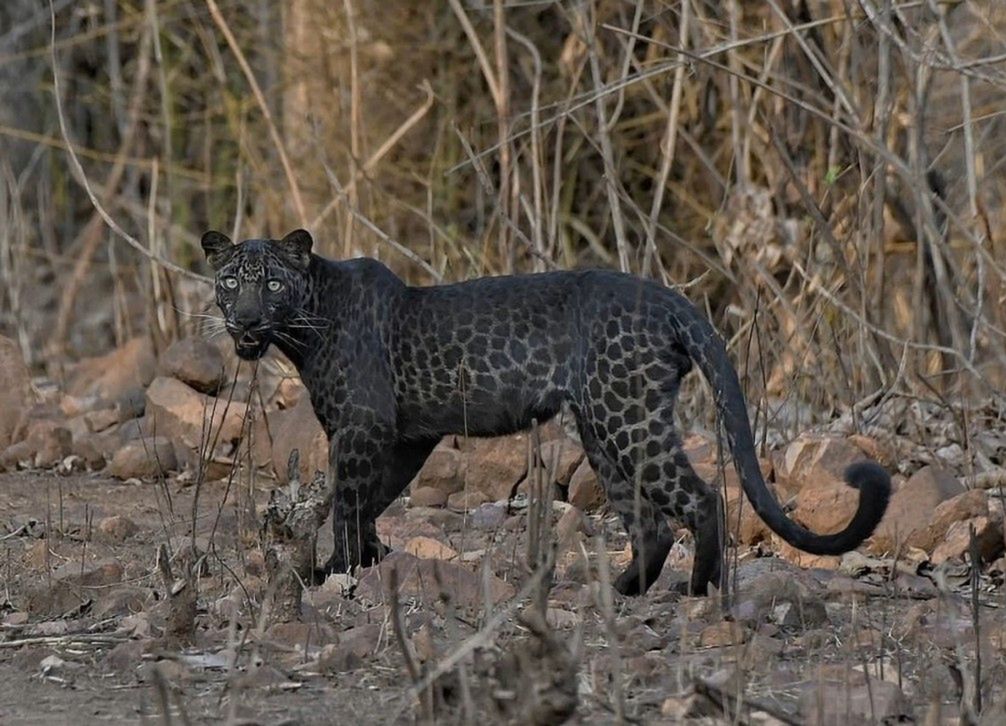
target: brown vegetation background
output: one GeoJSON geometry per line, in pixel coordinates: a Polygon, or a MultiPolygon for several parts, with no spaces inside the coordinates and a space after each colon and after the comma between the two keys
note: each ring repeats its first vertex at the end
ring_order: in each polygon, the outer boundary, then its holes
{"type": "Polygon", "coordinates": [[[17,337],[32,364],[59,378],[62,360],[97,353],[147,330],[158,348],[190,329],[211,303],[208,285],[150,259],[205,275],[197,237],[211,227],[240,238],[278,235],[300,225],[312,230],[321,253],[334,257],[375,255],[413,283],[601,264],[680,284],[727,337],[753,402],[791,400],[823,413],[885,395],[916,395],[952,403],[965,393],[986,399],[1004,384],[1004,189],[1006,70],[1006,6],[997,1],[735,0],[532,2],[325,0],[53,0],[54,18],[34,0],[7,0],[0,12],[0,332],[17,337]],[[93,197],[121,230],[112,232],[76,173],[70,151],[79,159],[93,197]]]}

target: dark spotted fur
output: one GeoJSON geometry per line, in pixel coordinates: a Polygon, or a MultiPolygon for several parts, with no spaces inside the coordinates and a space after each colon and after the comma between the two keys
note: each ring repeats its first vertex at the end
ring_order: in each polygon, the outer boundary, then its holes
{"type": "Polygon", "coordinates": [[[273,343],[297,366],[330,443],[338,489],[334,511],[336,547],[327,569],[339,572],[381,556],[374,520],[405,488],[443,435],[493,436],[515,432],[552,417],[566,404],[573,413],[586,454],[631,537],[633,561],[615,584],[622,593],[643,593],[659,574],[673,539],[668,519],[680,520],[694,535],[696,552],[689,590],[701,594],[720,577],[720,519],[717,496],[689,465],[674,427],[673,409],[681,380],[696,362],[712,387],[741,483],[756,512],[774,532],[796,547],[815,554],[838,554],[852,549],[870,535],[887,508],[889,476],[875,463],[856,464],[846,473],[849,484],[860,489],[860,505],[850,525],[837,534],[817,535],[791,521],[766,487],[759,468],[740,385],[719,335],[683,296],[656,283],[612,271],[583,271],[486,278],[435,287],[409,287],[379,262],[364,258],[335,263],[311,254],[312,237],[300,229],[281,240],[249,240],[237,245],[219,233],[208,232],[201,241],[216,275],[217,299],[240,356],[256,360],[273,343]]]}

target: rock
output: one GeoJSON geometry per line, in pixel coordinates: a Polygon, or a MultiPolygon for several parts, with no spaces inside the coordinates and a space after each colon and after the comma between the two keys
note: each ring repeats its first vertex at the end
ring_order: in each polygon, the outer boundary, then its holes
{"type": "Polygon", "coordinates": [[[932,552],[931,560],[934,565],[939,565],[952,558],[963,559],[970,554],[970,529],[974,529],[981,561],[990,562],[1004,552],[1004,544],[1002,523],[987,516],[978,516],[966,520],[953,522],[947,530],[945,535],[932,552]]]}
{"type": "Polygon", "coordinates": [[[702,647],[719,647],[742,644],[747,640],[748,634],[745,628],[739,623],[732,621],[723,621],[710,625],[703,629],[699,638],[699,642],[702,647]]]}
{"type": "Polygon", "coordinates": [[[787,448],[781,463],[776,469],[776,478],[785,496],[796,492],[796,504],[793,514],[795,520],[817,533],[830,534],[844,529],[856,511],[859,493],[844,482],[844,471],[850,464],[867,459],[862,450],[845,438],[817,438],[801,437],[787,448]]]}
{"type": "Polygon", "coordinates": [[[474,510],[481,506],[490,502],[490,498],[484,491],[472,488],[466,491],[462,491],[456,492],[448,496],[447,502],[447,506],[451,511],[458,512],[464,512],[474,510]]]}
{"type": "MultiPolygon", "coordinates": [[[[459,532],[467,526],[466,518],[461,514],[445,509],[417,506],[406,511],[405,518],[411,522],[415,527],[429,526],[434,528],[434,534],[459,532]]],[[[382,518],[378,518],[377,523],[380,532],[382,518]]]]}
{"type": "Polygon", "coordinates": [[[355,670],[363,665],[364,661],[374,655],[382,641],[383,630],[380,624],[372,623],[351,628],[338,634],[336,643],[327,645],[322,650],[318,659],[319,670],[326,672],[347,672],[355,670]]]}
{"type": "MultiPolygon", "coordinates": [[[[829,622],[822,598],[823,589],[810,573],[779,559],[760,558],[739,564],[737,572],[737,599],[732,612],[736,620],[754,624],[795,616],[789,611],[778,610],[779,606],[787,603],[794,606],[793,611],[799,618],[799,624],[808,626],[829,622]]],[[[792,621],[780,624],[791,625],[792,621]]]]}
{"type": "Polygon", "coordinates": [[[94,437],[89,436],[81,439],[74,439],[72,446],[72,453],[83,460],[88,469],[95,471],[101,470],[105,466],[106,462],[105,458],[99,449],[94,437]]]}
{"type": "MultiPolygon", "coordinates": [[[[440,588],[437,575],[454,605],[461,608],[479,609],[483,604],[483,576],[481,572],[476,573],[459,564],[437,560],[421,559],[402,551],[392,551],[379,565],[365,569],[357,585],[356,596],[375,602],[390,602],[391,569],[397,569],[401,599],[416,598],[431,605],[440,599],[440,588]]],[[[513,596],[515,591],[510,584],[490,573],[488,585],[489,597],[494,605],[513,596]]]]}
{"type": "Polygon", "coordinates": [[[508,500],[527,473],[528,446],[526,434],[486,439],[471,439],[462,447],[467,459],[467,467],[465,480],[468,490],[475,489],[484,493],[489,501],[508,500]]]}
{"type": "Polygon", "coordinates": [[[417,507],[442,507],[446,505],[448,500],[448,493],[438,488],[430,486],[420,486],[411,490],[410,497],[410,506],[417,507]]]}
{"type": "MultiPolygon", "coordinates": [[[[786,498],[799,493],[809,486],[829,486],[837,481],[844,486],[844,471],[851,464],[868,458],[862,449],[848,438],[826,437],[803,435],[789,445],[781,457],[777,457],[774,468],[776,484],[786,498]]],[[[853,489],[853,512],[855,507],[856,493],[853,489]]]]}
{"type": "Polygon", "coordinates": [[[753,506],[747,501],[743,492],[739,487],[727,487],[724,493],[726,500],[726,529],[729,534],[736,537],[740,544],[753,545],[771,538],[772,532],[755,512],[753,506]]]}
{"type": "Polygon", "coordinates": [[[790,600],[779,602],[771,609],[771,621],[782,628],[798,629],[803,630],[828,624],[829,621],[824,603],[818,599],[808,598],[798,602],[790,600]]]}
{"type": "Polygon", "coordinates": [[[560,551],[565,550],[578,532],[589,536],[593,533],[593,527],[590,521],[581,510],[575,507],[569,507],[560,517],[555,526],[555,537],[560,551]]]}
{"type": "Polygon", "coordinates": [[[98,523],[98,531],[106,541],[115,542],[123,542],[137,533],[140,529],[133,521],[126,517],[118,515],[105,518],[98,523]]]}
{"type": "Polygon", "coordinates": [[[175,342],[162,353],[157,364],[157,375],[170,377],[180,380],[201,393],[216,394],[224,384],[226,375],[223,357],[218,348],[204,339],[189,336],[175,342]]]}
{"type": "Polygon", "coordinates": [[[80,562],[69,562],[54,571],[51,586],[45,581],[29,591],[27,599],[27,610],[34,615],[58,615],[73,610],[89,599],[93,599],[106,592],[109,585],[121,582],[124,572],[122,565],[112,559],[89,564],[82,568],[80,562]]]}
{"type": "Polygon", "coordinates": [[[152,382],[147,390],[146,410],[151,419],[151,427],[156,435],[170,438],[174,444],[176,457],[183,463],[194,464],[198,461],[199,454],[206,446],[203,439],[208,437],[210,443],[227,444],[240,440],[247,412],[247,404],[237,401],[227,402],[201,394],[182,382],[172,378],[158,377],[152,382]]]}
{"type": "Polygon", "coordinates": [[[583,511],[587,512],[597,510],[605,501],[605,495],[594,471],[585,457],[569,479],[567,501],[583,511]]]}
{"type": "Polygon", "coordinates": [[[132,478],[152,478],[177,469],[177,462],[174,447],[170,439],[161,436],[150,439],[136,439],[126,443],[115,454],[108,468],[108,473],[112,476],[124,480],[132,478]]]}
{"type": "Polygon", "coordinates": [[[0,455],[0,471],[10,471],[21,467],[26,468],[30,467],[34,465],[34,453],[31,447],[27,441],[21,441],[6,447],[0,455]]]}
{"type": "Polygon", "coordinates": [[[146,401],[146,392],[144,388],[140,387],[135,387],[123,392],[116,401],[115,408],[118,418],[118,422],[121,423],[144,416],[145,411],[146,401]]]}
{"type": "Polygon", "coordinates": [[[58,422],[49,420],[41,420],[32,424],[25,440],[31,452],[34,466],[41,469],[47,469],[55,466],[72,453],[72,436],[69,430],[58,422]]]}
{"type": "Polygon", "coordinates": [[[91,411],[84,413],[82,417],[88,432],[101,432],[119,423],[120,422],[119,413],[116,407],[109,407],[91,411]]]}
{"type": "Polygon", "coordinates": [[[938,505],[933,513],[928,527],[916,529],[907,539],[906,544],[910,547],[916,547],[931,553],[945,538],[948,530],[954,523],[977,517],[988,517],[990,513],[988,495],[984,490],[972,489],[951,498],[938,505]]]}
{"type": "Polygon", "coordinates": [[[93,396],[106,401],[116,401],[131,389],[147,386],[155,378],[156,361],[149,339],[144,336],[139,336],[128,341],[122,346],[102,356],[84,360],[74,365],[68,377],[67,392],[77,397],[93,396]]]}
{"type": "Polygon", "coordinates": [[[507,506],[501,502],[488,502],[480,505],[471,510],[469,514],[468,521],[470,526],[476,529],[481,529],[485,530],[497,528],[503,524],[507,517],[507,506]]]}
{"type": "Polygon", "coordinates": [[[451,560],[457,557],[457,552],[448,546],[433,538],[424,536],[417,536],[409,540],[402,549],[407,553],[422,559],[451,560]]]}
{"type": "Polygon", "coordinates": [[[925,466],[914,474],[894,492],[885,515],[871,541],[870,550],[876,553],[890,552],[894,550],[896,541],[907,542],[916,531],[925,532],[932,521],[934,510],[943,502],[965,492],[964,486],[949,472],[939,467],[925,466]]]}
{"type": "Polygon", "coordinates": [[[801,698],[800,711],[807,724],[815,726],[847,726],[854,723],[895,723],[905,721],[912,722],[912,710],[909,702],[896,683],[875,679],[868,684],[852,685],[838,681],[811,682],[801,698]]]}
{"type": "Polygon", "coordinates": [[[272,466],[278,480],[282,483],[287,483],[287,463],[291,452],[295,447],[300,451],[300,468],[302,480],[310,481],[315,471],[328,471],[328,439],[314,413],[309,397],[304,395],[291,410],[269,413],[268,425],[272,440],[272,466]]]}
{"type": "MultiPolygon", "coordinates": [[[[715,438],[707,434],[701,433],[692,433],[682,441],[682,448],[697,475],[709,484],[718,484],[728,491],[733,490],[740,490],[740,481],[735,468],[728,462],[724,460],[721,472],[720,452],[715,438]]],[[[773,466],[771,460],[759,458],[759,466],[766,481],[770,480],[773,470],[773,466]]]]}
{"type": "Polygon", "coordinates": [[[460,451],[444,444],[440,444],[433,450],[420,471],[411,484],[413,490],[427,488],[443,493],[443,502],[437,506],[442,506],[446,501],[448,496],[463,489],[464,483],[462,468],[463,458],[460,451]]]}
{"type": "Polygon", "coordinates": [[[805,552],[794,547],[773,533],[771,536],[772,548],[779,556],[803,569],[818,568],[830,570],[838,569],[841,564],[841,556],[816,555],[805,552]]]}
{"type": "Polygon", "coordinates": [[[16,343],[0,335],[0,389],[0,431],[0,452],[15,442],[13,438],[14,430],[23,413],[29,409],[34,402],[30,372],[16,343]]]}
{"type": "Polygon", "coordinates": [[[568,486],[573,475],[585,459],[583,449],[574,441],[564,438],[542,443],[540,447],[540,454],[541,462],[546,473],[551,474],[550,478],[552,482],[563,487],[568,486]]]}

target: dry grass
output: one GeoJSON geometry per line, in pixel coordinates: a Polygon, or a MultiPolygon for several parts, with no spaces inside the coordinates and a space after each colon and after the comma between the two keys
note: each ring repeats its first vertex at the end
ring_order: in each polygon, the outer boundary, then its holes
{"type": "Polygon", "coordinates": [[[1004,355],[1003,274],[1001,241],[1003,63],[1006,11],[994,4],[945,2],[647,2],[387,4],[298,0],[282,4],[177,0],[126,3],[110,1],[85,7],[56,2],[55,53],[67,129],[61,130],[54,105],[47,14],[28,1],[7,4],[14,29],[0,37],[0,73],[32,82],[8,85],[0,127],[3,161],[0,325],[37,352],[85,354],[143,329],[166,341],[178,334],[177,307],[189,312],[193,289],[174,272],[146,264],[137,249],[186,270],[202,270],[195,239],[207,227],[223,227],[240,237],[273,234],[307,223],[329,256],[376,255],[416,283],[504,272],[602,264],[689,284],[688,291],[730,338],[753,397],[787,398],[818,411],[847,406],[877,392],[965,394],[1002,388],[1004,355]],[[91,192],[68,162],[68,145],[79,158],[91,192]],[[105,232],[110,219],[122,227],[120,236],[105,232]]]}

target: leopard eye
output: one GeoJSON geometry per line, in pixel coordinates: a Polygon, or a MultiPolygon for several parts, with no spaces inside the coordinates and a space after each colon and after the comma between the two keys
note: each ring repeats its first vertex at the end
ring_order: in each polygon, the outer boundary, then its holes
{"type": "Polygon", "coordinates": [[[280,291],[283,287],[283,283],[281,281],[274,279],[267,281],[267,289],[271,292],[276,292],[280,291]]]}
{"type": "Polygon", "coordinates": [[[232,276],[222,278],[222,283],[225,289],[233,290],[238,287],[238,282],[237,278],[232,276]]]}

